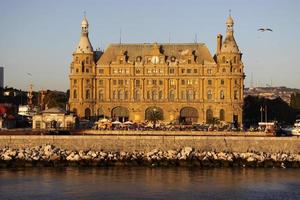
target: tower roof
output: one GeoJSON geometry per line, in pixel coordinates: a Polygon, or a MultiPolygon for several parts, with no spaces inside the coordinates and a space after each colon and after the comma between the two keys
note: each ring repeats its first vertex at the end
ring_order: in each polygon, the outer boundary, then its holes
{"type": "Polygon", "coordinates": [[[231,15],[229,15],[226,21],[226,24],[234,24],[233,17],[232,19],[231,15]]]}
{"type": "Polygon", "coordinates": [[[87,18],[86,19],[85,15],[81,23],[81,34],[79,43],[76,48],[75,53],[93,53],[93,49],[88,36],[88,26],[89,26],[87,18]]]}
{"type": "Polygon", "coordinates": [[[238,53],[240,52],[238,48],[237,44],[234,38],[233,31],[234,33],[233,28],[234,22],[232,17],[229,15],[226,21],[227,30],[226,31],[226,36],[221,48],[221,52],[224,53],[238,53]]]}

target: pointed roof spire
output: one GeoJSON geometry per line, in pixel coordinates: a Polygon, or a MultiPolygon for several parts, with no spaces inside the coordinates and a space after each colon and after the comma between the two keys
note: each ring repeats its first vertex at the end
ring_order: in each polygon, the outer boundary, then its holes
{"type": "Polygon", "coordinates": [[[81,35],[79,43],[76,49],[75,53],[92,53],[93,51],[93,49],[88,36],[88,25],[89,27],[88,21],[86,17],[86,13],[84,10],[84,15],[83,19],[81,23],[81,35]]]}
{"type": "Polygon", "coordinates": [[[233,32],[234,34],[233,27],[234,23],[233,19],[231,15],[231,10],[229,10],[229,15],[226,21],[226,36],[224,41],[222,45],[221,52],[224,53],[239,53],[239,50],[235,40],[234,37],[233,32]]]}

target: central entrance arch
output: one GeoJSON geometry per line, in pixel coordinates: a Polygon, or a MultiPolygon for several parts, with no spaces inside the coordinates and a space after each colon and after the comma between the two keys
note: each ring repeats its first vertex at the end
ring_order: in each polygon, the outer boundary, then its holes
{"type": "Polygon", "coordinates": [[[120,106],[113,108],[112,111],[112,119],[115,120],[122,122],[128,121],[129,119],[129,112],[128,108],[120,106]]]}
{"type": "Polygon", "coordinates": [[[154,106],[150,107],[148,107],[145,111],[145,120],[153,121],[162,120],[164,119],[163,112],[163,110],[161,108],[154,106]]]}
{"type": "Polygon", "coordinates": [[[199,115],[197,109],[196,109],[192,107],[185,107],[180,110],[180,122],[185,124],[189,124],[196,123],[198,121],[199,115]]]}

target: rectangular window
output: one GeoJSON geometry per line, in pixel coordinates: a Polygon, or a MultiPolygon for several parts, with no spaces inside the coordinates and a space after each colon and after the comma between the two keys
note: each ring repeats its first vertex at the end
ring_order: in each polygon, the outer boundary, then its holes
{"type": "Polygon", "coordinates": [[[118,72],[118,70],[117,69],[113,69],[113,74],[117,74],[118,72]]]}
{"type": "Polygon", "coordinates": [[[152,84],[155,85],[157,85],[157,80],[152,80],[152,84]]]}
{"type": "Polygon", "coordinates": [[[147,69],[147,73],[150,74],[152,73],[151,69],[147,69]]]}
{"type": "Polygon", "coordinates": [[[183,75],[185,73],[185,69],[183,69],[181,71],[183,75]]]}
{"type": "Polygon", "coordinates": [[[127,85],[129,84],[129,81],[128,80],[124,80],[124,84],[127,85]]]}
{"type": "Polygon", "coordinates": [[[135,80],[136,86],[140,86],[140,80],[136,80],[136,82],[135,80]]]}
{"type": "Polygon", "coordinates": [[[113,85],[116,85],[117,84],[117,80],[113,80],[113,85]]]}
{"type": "Polygon", "coordinates": [[[221,83],[221,85],[224,85],[225,82],[222,78],[221,83]]]}
{"type": "Polygon", "coordinates": [[[149,86],[150,85],[152,84],[152,80],[149,80],[147,81],[149,86]]]}
{"type": "Polygon", "coordinates": [[[190,85],[192,84],[192,80],[187,80],[187,84],[190,85]]]}
{"type": "Polygon", "coordinates": [[[212,74],[212,69],[207,69],[207,74],[212,74]]]}
{"type": "Polygon", "coordinates": [[[118,85],[123,85],[123,80],[118,80],[118,85]]]}
{"type": "Polygon", "coordinates": [[[104,82],[103,80],[99,80],[99,85],[101,85],[102,86],[104,82]]]}
{"type": "Polygon", "coordinates": [[[77,80],[75,78],[74,83],[75,86],[77,84],[77,80]]]}
{"type": "Polygon", "coordinates": [[[197,74],[198,72],[198,70],[196,69],[194,69],[194,73],[197,74]]]}
{"type": "Polygon", "coordinates": [[[212,85],[212,80],[208,80],[208,85],[212,85]]]}
{"type": "Polygon", "coordinates": [[[181,85],[185,85],[185,80],[181,80],[181,85]]]}
{"type": "Polygon", "coordinates": [[[104,73],[104,69],[99,69],[99,74],[103,74],[104,73]]]}
{"type": "Polygon", "coordinates": [[[159,80],[159,85],[163,85],[163,80],[159,80]]]}
{"type": "Polygon", "coordinates": [[[170,85],[175,85],[176,84],[174,79],[171,79],[170,81],[170,85]]]}
{"type": "Polygon", "coordinates": [[[175,69],[169,69],[169,73],[172,74],[174,74],[175,73],[175,69]]]}
{"type": "Polygon", "coordinates": [[[192,73],[192,69],[187,69],[187,73],[190,74],[192,73]]]}
{"type": "Polygon", "coordinates": [[[164,73],[164,70],[163,69],[159,69],[159,73],[162,74],[164,73]]]}

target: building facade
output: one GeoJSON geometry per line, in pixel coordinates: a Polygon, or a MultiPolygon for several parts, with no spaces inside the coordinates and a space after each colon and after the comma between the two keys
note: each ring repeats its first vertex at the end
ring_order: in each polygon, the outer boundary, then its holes
{"type": "Polygon", "coordinates": [[[166,121],[178,120],[184,123],[208,123],[216,119],[225,122],[242,124],[243,93],[244,83],[244,71],[241,59],[242,55],[235,41],[233,28],[234,22],[230,15],[226,22],[226,35],[224,39],[220,33],[217,37],[217,43],[216,54],[212,56],[205,44],[201,43],[135,44],[111,44],[104,52],[94,51],[88,37],[88,20],[84,18],[81,25],[81,34],[80,41],[73,55],[73,59],[70,68],[70,93],[69,104],[70,110],[75,112],[80,117],[104,116],[121,121],[144,121],[157,114],[157,118],[166,121]]]}

